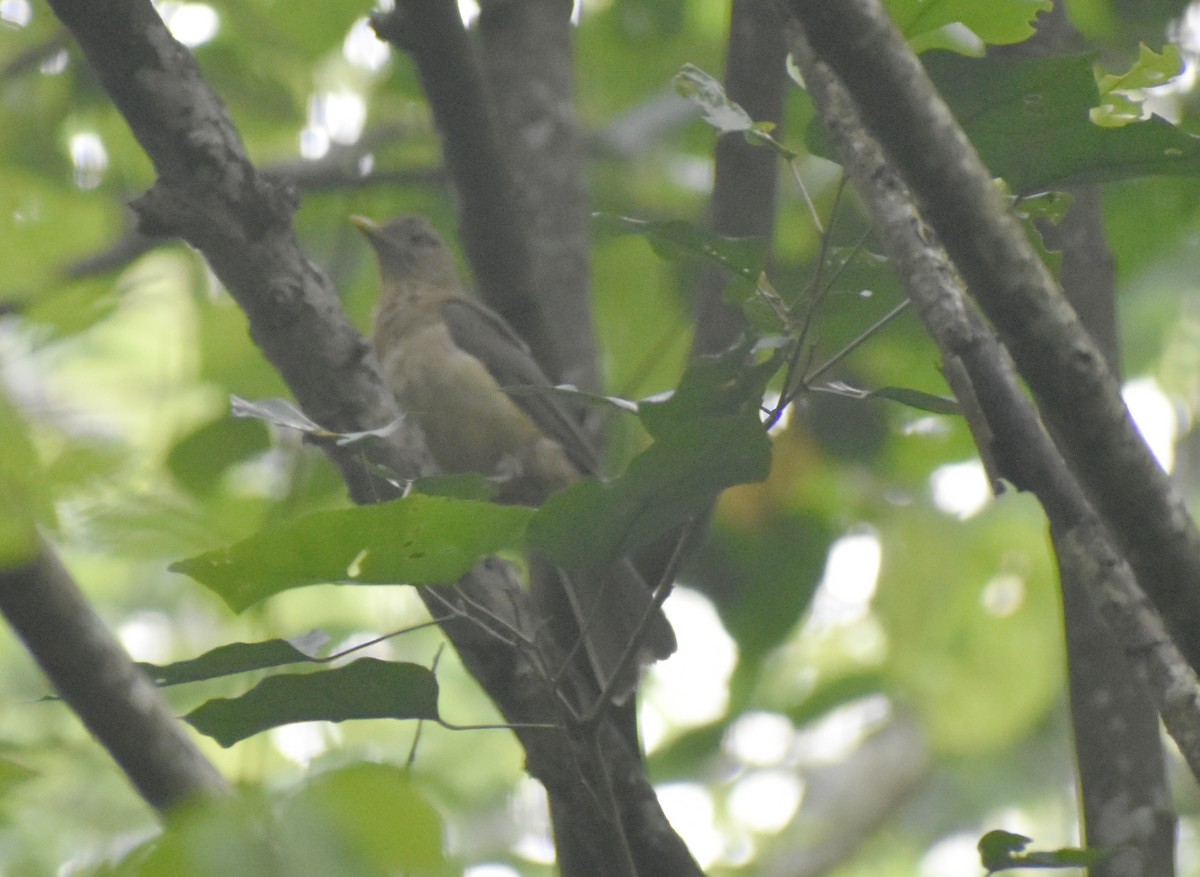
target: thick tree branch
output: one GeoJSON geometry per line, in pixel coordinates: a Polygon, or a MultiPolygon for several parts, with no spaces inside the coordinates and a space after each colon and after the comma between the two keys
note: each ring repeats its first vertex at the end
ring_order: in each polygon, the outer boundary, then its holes
{"type": "MultiPolygon", "coordinates": [[[[261,175],[282,185],[292,185],[302,194],[336,190],[350,190],[381,186],[433,187],[444,185],[444,174],[439,167],[416,168],[408,170],[372,170],[365,174],[361,167],[362,159],[402,133],[398,126],[386,125],[369,131],[353,145],[336,145],[322,158],[314,160],[299,159],[279,162],[262,168],[261,175]]],[[[114,241],[103,250],[80,258],[68,265],[62,273],[65,278],[74,279],[115,271],[125,267],[142,255],[170,241],[146,235],[130,226],[114,241]]]]}
{"type": "Polygon", "coordinates": [[[920,203],[923,217],[941,239],[980,306],[999,331],[1075,475],[1123,551],[1193,669],[1200,665],[1200,535],[1180,496],[1139,435],[1100,352],[1037,257],[988,172],[877,0],[845,0],[834,5],[820,0],[788,0],[814,50],[843,80],[870,130],[884,146],[920,203]]]}
{"type": "MultiPolygon", "coordinates": [[[[589,236],[580,142],[573,113],[569,5],[553,0],[523,0],[482,6],[480,24],[487,64],[486,87],[454,2],[406,0],[391,13],[372,18],[377,33],[413,58],[442,139],[444,157],[459,200],[460,232],[482,294],[514,325],[552,376],[588,387],[598,386],[595,347],[589,309],[587,263],[589,236]]],[[[685,846],[668,823],[647,780],[639,754],[619,737],[610,719],[582,745],[575,739],[564,749],[548,746],[546,735],[524,735],[530,770],[547,787],[562,871],[565,875],[642,873],[689,874],[699,873],[685,846]]],[[[573,631],[559,638],[568,642],[577,636],[568,610],[549,604],[543,616],[555,634],[564,623],[573,631]]],[[[527,714],[527,704],[510,713],[504,704],[513,698],[478,676],[509,718],[527,714]]],[[[495,659],[477,664],[463,657],[474,672],[487,673],[495,659]]]]}
{"type": "MultiPolygon", "coordinates": [[[[1084,840],[1087,847],[1111,849],[1130,845],[1129,826],[1144,822],[1143,814],[1156,814],[1155,829],[1133,840],[1140,856],[1114,855],[1090,867],[1090,877],[1171,877],[1175,872],[1174,823],[1165,804],[1170,798],[1158,712],[1140,675],[1125,656],[1119,639],[1098,611],[1092,593],[1108,577],[1100,565],[1100,579],[1092,580],[1098,567],[1085,542],[1058,528],[1051,530],[1059,566],[1067,658],[1072,730],[1079,781],[1084,840]]],[[[1038,228],[1049,248],[1061,252],[1061,281],[1064,293],[1090,335],[1099,346],[1112,373],[1120,379],[1120,367],[1114,259],[1105,239],[1100,186],[1094,185],[1072,188],[1073,203],[1061,222],[1038,221],[1038,228]]],[[[1003,58],[1043,57],[1081,51],[1085,42],[1069,21],[1064,0],[1059,0],[1050,12],[1039,16],[1036,35],[1020,44],[990,48],[989,54],[1003,58]]],[[[1099,531],[1085,538],[1107,539],[1099,531]]]]}
{"type": "MultiPolygon", "coordinates": [[[[200,250],[249,317],[253,339],[277,368],[308,415],[329,428],[345,432],[377,427],[397,417],[396,401],[381,382],[377,361],[346,317],[327,278],[303,255],[289,227],[293,198],[287,187],[264,178],[249,161],[222,104],[201,79],[191,56],[169,34],[147,0],[53,0],[54,10],[80,41],[90,61],[159,172],[159,181],[135,206],[143,225],[163,234],[179,234],[200,250]]],[[[564,715],[563,699],[550,683],[563,663],[545,639],[528,600],[505,563],[485,562],[461,581],[452,599],[460,614],[442,626],[471,671],[510,721],[551,725],[553,730],[519,730],[531,773],[543,781],[563,819],[592,844],[587,866],[600,877],[627,877],[629,871],[615,847],[627,845],[647,874],[696,875],[699,870],[662,816],[638,755],[607,718],[588,730],[564,715]],[[509,620],[498,630],[496,619],[509,620]]],[[[404,429],[381,461],[400,474],[424,471],[430,465],[420,435],[404,429]]],[[[384,499],[386,484],[366,477],[351,453],[331,448],[358,502],[384,499]]],[[[445,589],[424,591],[425,600],[443,616],[445,589]]],[[[497,239],[495,227],[478,231],[497,239]]]]}
{"type": "MultiPolygon", "coordinates": [[[[1101,524],[1019,386],[1006,353],[966,299],[955,272],[914,207],[909,192],[885,160],[877,143],[863,128],[850,97],[827,65],[818,61],[802,38],[796,35],[791,47],[845,169],[861,195],[878,229],[890,261],[910,292],[916,311],[946,357],[960,362],[987,421],[996,458],[1005,477],[1036,494],[1050,519],[1059,551],[1070,551],[1073,562],[1087,556],[1089,593],[1137,668],[1194,773],[1200,778],[1200,698],[1194,673],[1164,631],[1161,618],[1147,602],[1126,563],[1113,548],[1101,524]]],[[[1169,802],[1161,801],[1151,820],[1139,820],[1130,827],[1140,832],[1139,841],[1170,826],[1169,802]]]]}
{"type": "MultiPolygon", "coordinates": [[[[327,278],[302,252],[290,226],[296,195],[289,185],[265,177],[251,164],[222,102],[205,86],[192,55],[170,35],[151,4],[134,0],[54,0],[50,6],[76,37],[90,63],[159,173],[154,187],[132,205],[144,234],[180,236],[202,252],[224,285],[249,316],[253,338],[292,389],[305,412],[323,427],[338,432],[377,428],[398,420],[399,410],[365,341],[345,315],[327,278]]],[[[400,474],[414,474],[422,468],[421,438],[411,429],[400,429],[387,446],[380,442],[369,450],[382,463],[400,474]]],[[[328,449],[359,500],[372,500],[388,495],[388,486],[361,466],[361,446],[328,449]]]]}
{"type": "Polygon", "coordinates": [[[64,701],[70,706],[118,764],[141,795],[154,808],[162,812],[189,798],[225,793],[230,789],[175,717],[152,681],[136,666],[84,597],[51,548],[43,544],[31,560],[13,567],[0,568],[0,611],[27,647],[64,701]]]}
{"type": "MultiPolygon", "coordinates": [[[[786,54],[778,11],[773,5],[752,0],[733,0],[725,72],[725,90],[730,99],[740,104],[756,122],[782,123],[787,80],[785,65],[786,54]]],[[[753,146],[742,136],[726,134],[716,141],[714,185],[709,207],[711,228],[719,234],[731,237],[770,237],[774,229],[779,159],[772,150],[753,146]]],[[[697,299],[697,323],[692,353],[699,355],[716,353],[730,346],[746,326],[741,310],[722,298],[729,276],[724,270],[709,268],[704,271],[697,299]]]]}
{"type": "Polygon", "coordinates": [[[593,391],[600,388],[589,284],[590,220],[583,166],[584,150],[575,113],[571,3],[558,0],[482,0],[478,27],[487,87],[505,156],[518,199],[513,206],[529,239],[531,294],[537,299],[551,330],[551,373],[566,382],[593,391]]]}

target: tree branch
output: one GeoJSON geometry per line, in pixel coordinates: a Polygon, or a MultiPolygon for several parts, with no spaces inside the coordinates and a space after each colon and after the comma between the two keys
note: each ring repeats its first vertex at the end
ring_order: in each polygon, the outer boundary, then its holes
{"type": "Polygon", "coordinates": [[[1192,668],[1200,667],[1200,536],[1180,496],[1139,435],[1100,353],[1031,247],[988,172],[877,0],[846,0],[835,5],[818,0],[788,0],[816,54],[834,70],[850,92],[868,128],[877,137],[916,196],[925,222],[937,233],[980,306],[997,329],[1038,401],[1039,409],[1076,477],[1134,569],[1139,583],[1153,601],[1192,668]]]}
{"type": "Polygon", "coordinates": [[[154,683],[136,666],[87,601],[50,547],[43,544],[32,559],[16,566],[0,568],[0,611],[22,640],[56,690],[119,765],[140,794],[154,809],[163,812],[187,799],[229,792],[229,787],[174,716],[154,683]]]}
{"type": "MultiPolygon", "coordinates": [[[[918,214],[907,189],[884,158],[878,144],[863,127],[849,94],[824,62],[818,60],[798,33],[790,44],[844,168],[858,190],[878,228],[890,261],[912,296],[917,313],[945,356],[960,361],[982,410],[986,413],[995,455],[1006,478],[1036,494],[1051,522],[1057,546],[1075,562],[1090,557],[1084,581],[1105,620],[1111,625],[1150,692],[1194,774],[1200,777],[1200,702],[1195,675],[1164,630],[1162,620],[1142,594],[1128,565],[1112,546],[1109,537],[1018,384],[1006,353],[965,297],[953,268],[918,214]]],[[[1139,841],[1160,830],[1173,818],[1162,801],[1150,822],[1138,820],[1139,841]]]]}
{"type": "MultiPolygon", "coordinates": [[[[73,33],[160,174],[154,188],[135,205],[144,229],[180,235],[197,247],[249,317],[252,337],[279,371],[307,414],[330,429],[345,432],[378,427],[398,417],[395,399],[382,383],[376,359],[344,314],[329,281],[302,253],[289,226],[294,197],[287,186],[264,178],[250,162],[222,104],[201,79],[192,56],[171,37],[147,0],[53,0],[52,7],[73,33]]],[[[596,728],[583,728],[564,713],[563,700],[548,682],[563,664],[544,638],[527,599],[506,564],[488,560],[462,580],[452,600],[460,613],[442,626],[469,668],[509,721],[552,725],[554,730],[520,730],[530,771],[545,783],[553,803],[578,836],[591,839],[590,872],[605,877],[628,877],[615,844],[627,845],[652,874],[697,875],[698,868],[658,807],[639,756],[606,716],[596,728]],[[514,649],[510,636],[496,636],[495,619],[510,619],[521,640],[514,649]]],[[[401,475],[423,471],[430,465],[420,434],[406,429],[380,453],[379,461],[401,475]]],[[[387,498],[386,483],[365,476],[353,450],[329,448],[359,503],[387,498]]],[[[443,589],[422,591],[427,603],[444,616],[443,589]]],[[[494,241],[504,237],[493,227],[479,232],[494,241]]]]}
{"type": "MultiPolygon", "coordinates": [[[[781,124],[786,91],[785,48],[778,11],[773,5],[752,0],[736,0],[732,3],[724,87],[729,98],[742,106],[754,121],[781,124]]],[[[734,237],[771,237],[775,222],[779,160],[772,150],[751,145],[743,136],[726,134],[717,140],[714,159],[715,173],[709,208],[711,228],[719,234],[734,237]]],[[[705,269],[698,293],[696,330],[693,345],[693,355],[714,354],[730,346],[746,326],[741,310],[722,298],[729,277],[726,271],[711,267],[705,269]]]]}
{"type": "MultiPolygon", "coordinates": [[[[1123,877],[1134,872],[1140,877],[1172,877],[1175,872],[1174,837],[1175,819],[1163,802],[1171,800],[1157,710],[1141,675],[1126,657],[1119,638],[1099,613],[1092,593],[1108,577],[1087,552],[1089,538],[1108,540],[1101,532],[1079,539],[1055,527],[1052,531],[1061,580],[1071,717],[1085,845],[1094,848],[1135,847],[1141,859],[1133,864],[1129,854],[1111,856],[1089,868],[1090,877],[1123,877]],[[1130,826],[1146,823],[1145,814],[1154,814],[1153,830],[1131,838],[1130,826]]],[[[1100,186],[1094,185],[1071,188],[1072,205],[1060,222],[1035,221],[1047,247],[1060,252],[1062,289],[1087,331],[1100,348],[1113,375],[1120,379],[1120,366],[1114,259],[1105,239],[1100,186]]],[[[1085,42],[1069,21],[1064,0],[1058,0],[1051,11],[1038,17],[1036,35],[1019,44],[992,47],[988,54],[1003,58],[1036,58],[1082,51],[1085,42]]]]}
{"type": "Polygon", "coordinates": [[[487,88],[505,158],[518,196],[513,208],[529,239],[531,295],[538,301],[551,331],[550,372],[561,380],[594,392],[601,388],[589,290],[590,219],[583,166],[584,149],[575,114],[571,3],[554,0],[482,0],[478,24],[487,88]]]}

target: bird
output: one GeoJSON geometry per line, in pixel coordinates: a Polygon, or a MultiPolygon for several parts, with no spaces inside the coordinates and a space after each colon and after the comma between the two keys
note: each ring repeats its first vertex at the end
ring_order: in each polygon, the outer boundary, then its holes
{"type": "MultiPolygon", "coordinates": [[[[365,235],[376,256],[381,290],[374,312],[371,341],[385,379],[403,411],[421,429],[437,466],[447,473],[480,473],[494,478],[500,486],[498,501],[536,505],[586,475],[600,476],[599,454],[570,412],[553,393],[507,392],[512,388],[548,388],[552,385],[517,332],[464,288],[450,247],[425,217],[411,213],[380,225],[365,216],[352,216],[349,221],[365,235]]],[[[646,583],[626,558],[598,572],[558,571],[599,690],[608,691],[616,704],[624,704],[636,688],[643,666],[675,652],[676,635],[646,583]],[[635,658],[623,660],[630,643],[647,618],[635,658]]]]}

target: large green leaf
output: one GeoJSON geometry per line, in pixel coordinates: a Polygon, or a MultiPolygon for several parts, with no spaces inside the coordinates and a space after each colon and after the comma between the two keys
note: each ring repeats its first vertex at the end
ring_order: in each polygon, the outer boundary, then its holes
{"type": "Polygon", "coordinates": [[[643,236],[660,258],[672,260],[687,256],[712,263],[729,271],[732,275],[754,286],[766,263],[767,247],[765,240],[753,238],[731,238],[722,236],[682,220],[644,220],[610,214],[598,213],[593,216],[595,231],[611,234],[635,234],[643,236]]]}
{"type": "Polygon", "coordinates": [[[365,584],[436,584],[454,582],[486,555],[518,547],[532,509],[419,494],[381,505],[315,513],[286,524],[270,527],[226,549],[206,553],[172,564],[172,571],[185,573],[218,593],[237,612],[269,596],[293,588],[320,583],[365,584]]]}
{"type": "MultiPolygon", "coordinates": [[[[948,52],[932,52],[922,57],[928,72],[992,173],[1004,179],[1012,192],[1021,195],[1087,183],[1099,183],[1155,175],[1193,177],[1200,172],[1200,140],[1157,116],[1118,127],[1101,127],[1091,122],[1090,113],[1101,101],[1092,69],[1093,57],[1086,54],[1029,59],[967,58],[948,52]]],[[[814,124],[807,141],[816,154],[831,155],[825,136],[814,124]]]]}
{"type": "Polygon", "coordinates": [[[747,343],[719,357],[700,358],[688,369],[678,389],[666,400],[640,403],[638,416],[655,442],[633,459],[623,474],[610,482],[588,477],[550,499],[530,522],[529,541],[554,562],[569,568],[597,568],[650,542],[692,516],[707,509],[719,493],[731,485],[764,480],[770,468],[770,444],[759,413],[764,386],[778,366],[774,358],[756,365],[748,359],[750,347],[747,343]]]}
{"type": "Polygon", "coordinates": [[[929,72],[993,174],[1004,178],[1013,192],[1024,193],[1059,187],[1152,175],[1195,175],[1200,172],[1200,141],[1158,117],[1117,128],[1102,128],[1092,123],[1088,112],[1100,102],[1090,54],[1020,60],[968,59],[947,53],[932,53],[923,59],[929,72]]]}
{"type": "Polygon", "coordinates": [[[226,747],[268,729],[291,723],[322,720],[336,722],[352,719],[388,718],[399,719],[437,719],[438,682],[429,669],[415,664],[390,662],[363,657],[343,667],[313,673],[270,676],[239,697],[211,699],[186,715],[185,720],[199,731],[226,747]]]}

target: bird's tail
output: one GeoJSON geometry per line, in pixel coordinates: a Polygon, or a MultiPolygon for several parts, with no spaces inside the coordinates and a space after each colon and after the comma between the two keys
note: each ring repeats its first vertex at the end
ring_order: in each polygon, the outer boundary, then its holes
{"type": "Polygon", "coordinates": [[[661,608],[654,605],[652,592],[629,560],[622,560],[600,571],[560,571],[564,589],[579,628],[584,648],[601,689],[610,691],[613,702],[624,704],[635,691],[643,668],[654,661],[668,657],[676,648],[676,636],[661,608]]]}

